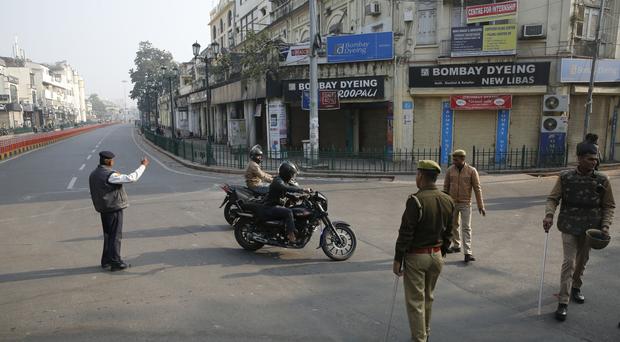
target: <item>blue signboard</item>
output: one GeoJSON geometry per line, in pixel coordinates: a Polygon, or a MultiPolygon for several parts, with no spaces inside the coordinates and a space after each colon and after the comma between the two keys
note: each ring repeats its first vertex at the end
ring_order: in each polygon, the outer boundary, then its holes
{"type": "Polygon", "coordinates": [[[354,62],[359,61],[386,60],[393,59],[394,55],[393,50],[393,32],[380,32],[376,33],[372,33],[353,35],[331,36],[327,38],[327,59],[328,63],[354,62]]]}
{"type": "MultiPolygon", "coordinates": [[[[575,59],[563,58],[561,62],[561,74],[560,81],[563,83],[588,83],[590,79],[591,67],[591,60],[587,59],[575,59]]],[[[596,64],[595,78],[594,82],[620,82],[620,60],[608,59],[599,59],[596,64]]]]}
{"type": "Polygon", "coordinates": [[[539,167],[544,167],[559,166],[563,165],[566,146],[566,133],[562,132],[542,132],[540,137],[539,160],[539,167]]]}
{"type": "Polygon", "coordinates": [[[446,101],[442,103],[441,137],[441,164],[446,165],[450,162],[450,158],[453,146],[453,120],[454,118],[453,111],[450,106],[450,101],[446,101]]]}
{"type": "Polygon", "coordinates": [[[302,100],[301,104],[302,110],[310,110],[310,91],[308,90],[304,90],[302,93],[302,100]]]}
{"type": "Polygon", "coordinates": [[[510,110],[498,110],[497,127],[496,135],[495,162],[499,164],[505,163],[508,149],[508,144],[509,134],[508,136],[510,121],[510,110]]]}

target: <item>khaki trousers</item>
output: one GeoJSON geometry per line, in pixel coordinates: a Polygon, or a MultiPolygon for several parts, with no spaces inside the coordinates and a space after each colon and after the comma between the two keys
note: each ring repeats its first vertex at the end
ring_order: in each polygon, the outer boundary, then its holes
{"type": "Polygon", "coordinates": [[[430,324],[434,289],[443,266],[443,259],[440,252],[430,254],[407,254],[405,258],[404,281],[404,289],[407,312],[411,331],[412,341],[419,342],[426,342],[428,334],[430,333],[430,324]]]}
{"type": "Polygon", "coordinates": [[[585,234],[578,236],[562,233],[563,251],[564,258],[562,266],[559,299],[559,304],[568,304],[570,299],[570,294],[571,288],[581,288],[582,284],[582,279],[586,264],[589,258],[589,253],[590,247],[588,246],[585,234]]]}
{"type": "Polygon", "coordinates": [[[461,243],[463,247],[464,254],[472,254],[471,241],[472,237],[471,220],[472,209],[470,204],[462,204],[456,203],[453,220],[453,227],[452,246],[456,248],[461,248],[461,243]],[[462,229],[462,243],[461,240],[461,231],[462,229]]]}

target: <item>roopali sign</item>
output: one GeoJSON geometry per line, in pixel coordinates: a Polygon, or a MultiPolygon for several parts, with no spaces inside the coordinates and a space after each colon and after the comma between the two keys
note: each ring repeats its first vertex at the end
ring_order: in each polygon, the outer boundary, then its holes
{"type": "MultiPolygon", "coordinates": [[[[324,90],[333,90],[337,91],[339,100],[341,101],[361,99],[384,99],[384,76],[371,76],[367,77],[344,78],[332,79],[319,79],[318,86],[319,91],[324,90]]],[[[298,102],[301,96],[303,91],[310,89],[310,84],[308,80],[286,80],[282,82],[283,88],[284,98],[289,102],[298,102]]]]}

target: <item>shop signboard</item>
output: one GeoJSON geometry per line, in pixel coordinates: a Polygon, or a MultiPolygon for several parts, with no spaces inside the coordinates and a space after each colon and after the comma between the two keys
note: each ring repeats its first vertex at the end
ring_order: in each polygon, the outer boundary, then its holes
{"type": "Polygon", "coordinates": [[[510,114],[510,110],[506,109],[498,110],[497,123],[496,135],[495,156],[495,163],[502,164],[506,162],[507,154],[508,150],[509,136],[510,114]]]}
{"type": "Polygon", "coordinates": [[[382,60],[390,60],[394,58],[393,36],[393,32],[379,32],[375,33],[370,33],[351,35],[345,35],[331,36],[327,37],[327,59],[328,63],[337,63],[382,60]]]}
{"type": "Polygon", "coordinates": [[[518,1],[506,1],[506,2],[486,4],[482,5],[468,6],[466,8],[466,12],[467,24],[493,21],[514,19],[516,17],[518,9],[518,1]]]}
{"type": "MultiPolygon", "coordinates": [[[[340,102],[345,102],[353,100],[366,99],[384,99],[384,76],[370,76],[366,77],[339,78],[329,79],[320,79],[318,83],[319,92],[329,90],[336,91],[340,102]]],[[[302,96],[302,92],[310,89],[310,85],[308,80],[282,80],[283,90],[283,96],[287,102],[295,103],[299,103],[299,100],[302,96]]]]}
{"type": "MultiPolygon", "coordinates": [[[[590,80],[590,76],[592,64],[590,59],[577,59],[563,58],[561,61],[561,72],[560,83],[588,83],[590,80]]],[[[620,60],[614,59],[599,59],[596,64],[596,68],[594,81],[597,82],[604,83],[603,82],[616,83],[620,82],[620,60]]]]}
{"type": "Polygon", "coordinates": [[[310,44],[301,44],[299,45],[291,45],[288,49],[285,61],[286,65],[308,64],[309,60],[310,48],[310,44]]]}
{"type": "Polygon", "coordinates": [[[450,104],[452,109],[457,110],[489,110],[512,109],[512,95],[452,95],[450,98],[450,104]]]}
{"type": "Polygon", "coordinates": [[[485,87],[518,86],[529,86],[548,85],[549,79],[550,62],[526,62],[524,63],[495,63],[461,64],[422,66],[409,67],[409,88],[415,88],[462,87],[485,87]]]}
{"type": "Polygon", "coordinates": [[[450,102],[446,101],[442,103],[441,135],[441,164],[446,165],[450,162],[450,158],[453,146],[453,117],[454,119],[453,111],[450,107],[450,102]]]}
{"type": "MultiPolygon", "coordinates": [[[[318,110],[335,110],[340,109],[340,104],[338,95],[338,91],[334,90],[319,90],[318,99],[318,110]]],[[[303,110],[310,110],[310,90],[304,90],[302,94],[302,104],[301,106],[303,110]]]]}
{"type": "Polygon", "coordinates": [[[487,25],[483,27],[461,27],[452,29],[451,50],[451,57],[483,56],[500,55],[512,55],[516,54],[517,29],[517,24],[502,24],[500,25],[487,25]]]}

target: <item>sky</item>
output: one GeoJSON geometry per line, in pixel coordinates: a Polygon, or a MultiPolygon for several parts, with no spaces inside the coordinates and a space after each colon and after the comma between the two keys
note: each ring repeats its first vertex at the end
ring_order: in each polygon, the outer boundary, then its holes
{"type": "MultiPolygon", "coordinates": [[[[130,80],[128,72],[134,65],[133,61],[140,41],[148,40],[157,48],[171,52],[176,61],[190,61],[193,57],[191,45],[197,40],[203,47],[209,43],[210,38],[208,26],[209,12],[216,4],[215,0],[36,0],[21,0],[17,1],[2,1],[2,17],[0,21],[0,56],[12,57],[13,45],[16,36],[27,58],[35,62],[48,63],[65,60],[74,67],[84,79],[87,94],[98,93],[101,97],[117,102],[122,102],[124,92],[122,80],[130,80]]],[[[128,108],[132,104],[128,94],[132,86],[128,81],[126,88],[128,108]]]]}

